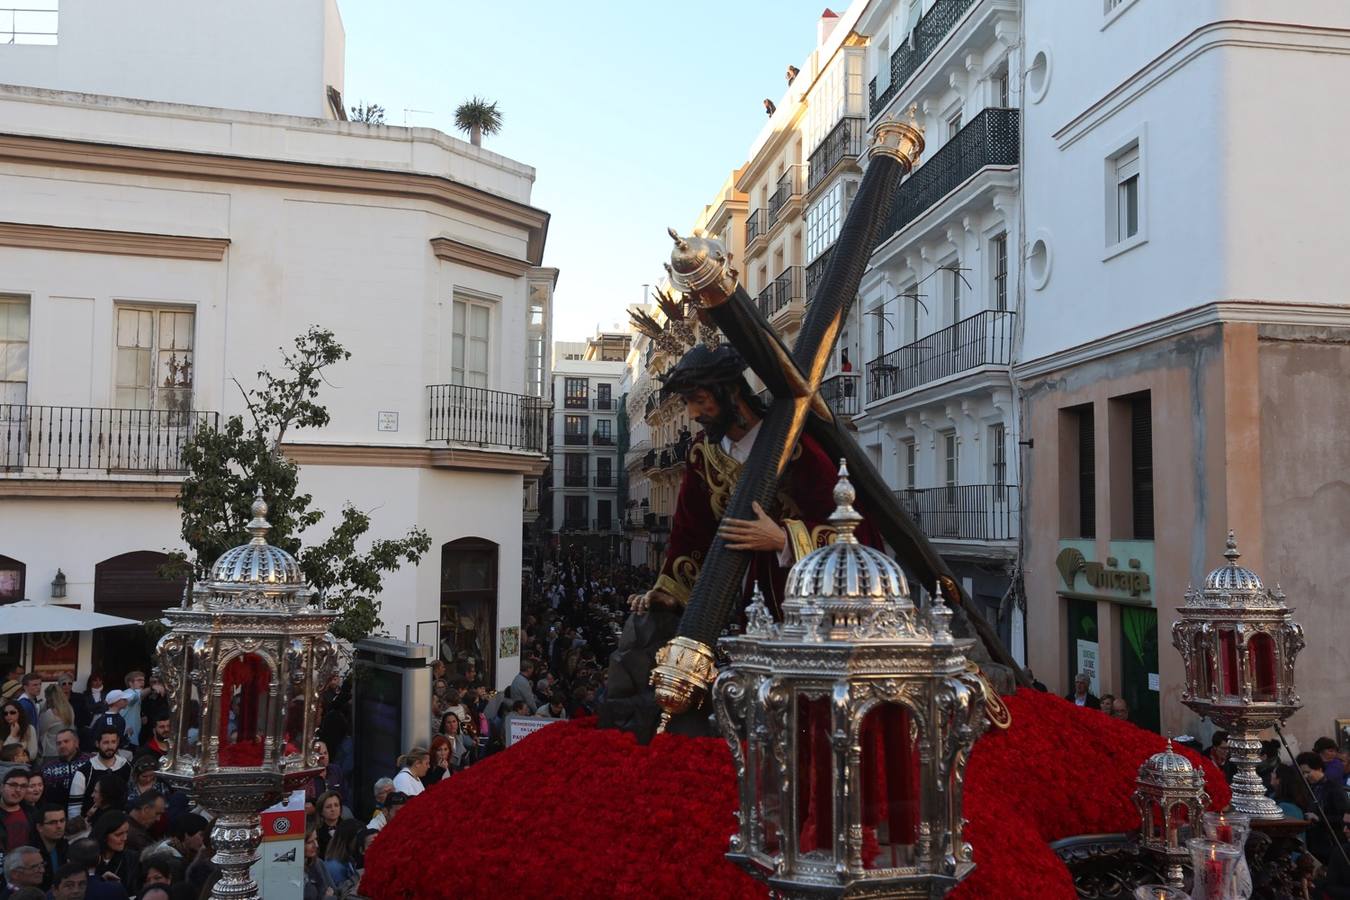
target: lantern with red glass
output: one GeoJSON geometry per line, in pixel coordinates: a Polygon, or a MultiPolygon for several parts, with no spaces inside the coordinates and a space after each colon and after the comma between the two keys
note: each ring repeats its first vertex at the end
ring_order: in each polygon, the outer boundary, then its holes
{"type": "Polygon", "coordinates": [[[1141,817],[1139,845],[1156,855],[1164,865],[1167,882],[1176,888],[1184,885],[1184,866],[1189,862],[1190,852],[1184,841],[1189,837],[1200,834],[1204,811],[1209,802],[1203,772],[1193,767],[1187,759],[1174,751],[1170,739],[1164,751],[1149,757],[1139,768],[1133,799],[1141,817]]]}
{"type": "Polygon", "coordinates": [[[719,642],[731,662],[714,684],[713,697],[718,720],[731,749],[739,784],[739,826],[727,855],[783,896],[855,896],[932,897],[944,894],[973,869],[972,851],[963,838],[962,791],[965,764],[972,745],[987,726],[985,684],[964,655],[974,641],[955,638],[949,630],[951,612],[938,597],[926,612],[915,608],[900,566],[883,554],[859,543],[853,533],[862,517],[853,509],[854,491],[843,469],[834,496],[838,507],[830,520],[837,540],[799,560],[788,576],[782,623],[776,623],[758,593],[747,611],[745,633],[719,642]]]}
{"type": "Polygon", "coordinates": [[[171,713],[171,737],[161,765],[163,779],[190,789],[198,803],[216,815],[212,832],[213,860],[223,873],[210,896],[249,900],[260,896],[249,870],[257,860],[261,833],[260,813],[321,771],[312,746],[320,714],[319,695],[336,662],[336,643],[327,631],[336,615],[322,608],[291,554],[267,543],[267,506],[259,492],[252,506],[251,541],[224,553],[213,566],[210,578],[196,585],[182,607],[165,610],[164,619],[169,628],[156,649],[171,713]]]}
{"type": "Polygon", "coordinates": [[[1182,620],[1173,623],[1173,643],[1183,657],[1187,678],[1181,701],[1201,716],[1208,718],[1229,732],[1230,759],[1237,769],[1232,781],[1232,809],[1253,818],[1280,819],[1281,809],[1267,797],[1255,767],[1261,762],[1261,732],[1285,720],[1302,706],[1295,689],[1295,658],[1304,645],[1303,629],[1294,621],[1280,587],[1267,589],[1257,574],[1239,565],[1235,535],[1229,530],[1225,555],[1228,563],[1208,573],[1203,590],[1187,589],[1184,605],[1178,610],[1182,620]]]}

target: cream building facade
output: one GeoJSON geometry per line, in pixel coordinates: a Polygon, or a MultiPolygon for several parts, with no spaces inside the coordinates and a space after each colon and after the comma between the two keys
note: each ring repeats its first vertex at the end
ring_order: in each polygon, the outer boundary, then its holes
{"type": "MultiPolygon", "coordinates": [[[[66,53],[62,40],[104,20],[97,4],[62,4],[57,46],[0,46],[0,72],[37,71],[28,86],[0,85],[0,467],[0,589],[4,599],[48,597],[59,570],[67,604],[145,620],[178,601],[182,586],[157,578],[164,551],[180,547],[177,496],[183,442],[197,429],[245,411],[236,381],[249,388],[260,369],[278,370],[281,347],[315,323],[331,329],[353,358],[333,367],[321,397],[333,417],[328,427],[289,434],[282,451],[301,465],[301,485],[332,523],[346,501],[372,514],[372,537],[396,536],[417,524],[433,537],[429,555],[385,579],[382,616],[389,634],[479,656],[500,688],[517,672],[515,631],[520,622],[521,508],[525,485],[545,470],[550,304],[558,271],[541,266],[549,214],[529,205],[534,169],[429,129],[371,126],[320,117],[334,70],[315,65],[294,110],[257,112],[273,101],[237,94],[235,109],[83,93],[42,88],[43,61],[28,51],[66,53]]],[[[149,662],[144,636],[113,630],[72,642],[66,635],[0,645],[5,660],[44,670],[100,667],[112,680],[149,662]]],[[[289,41],[333,48],[321,16],[297,19],[289,41]]],[[[187,10],[166,7],[163,13],[185,31],[195,27],[187,10]]],[[[161,79],[173,82],[172,59],[161,61],[161,79]]]]}

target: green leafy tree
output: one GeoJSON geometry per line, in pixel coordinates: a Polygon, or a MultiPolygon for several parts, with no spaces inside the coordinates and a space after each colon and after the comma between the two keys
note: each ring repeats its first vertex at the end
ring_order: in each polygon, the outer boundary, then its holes
{"type": "Polygon", "coordinates": [[[325,512],[312,506],[312,495],[298,492],[298,466],[281,454],[281,445],[291,431],[324,427],[331,419],[325,406],[317,400],[326,369],[351,357],[329,330],[313,327],[295,339],[293,351],[282,350],[282,374],[259,371],[256,389],[241,388],[248,414],[231,416],[218,428],[205,428],[195,433],[183,448],[183,463],[188,473],[180,491],[181,534],[190,551],[176,551],[168,574],[206,579],[215,560],[228,549],[246,542],[254,492],[260,487],[268,504],[269,542],[295,555],[305,576],[327,607],[340,612],[332,632],[352,642],[375,632],[381,625],[379,596],[384,575],[406,563],[415,565],[430,548],[430,536],[415,526],[401,539],[372,540],[364,551],[357,551],[370,527],[370,515],[345,503],[340,520],[325,539],[310,538],[325,512]]]}
{"type": "Polygon", "coordinates": [[[491,103],[476,96],[461,104],[455,111],[455,127],[469,135],[471,142],[474,146],[481,146],[482,135],[490,136],[500,132],[502,125],[502,116],[495,101],[491,103]]]}

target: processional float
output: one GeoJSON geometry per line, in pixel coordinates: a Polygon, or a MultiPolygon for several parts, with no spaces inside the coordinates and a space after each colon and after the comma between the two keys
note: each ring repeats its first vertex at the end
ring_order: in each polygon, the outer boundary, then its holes
{"type": "MultiPolygon", "coordinates": [[[[741,285],[722,245],[711,238],[671,234],[675,242],[669,269],[674,285],[722,330],[774,396],[724,515],[731,518],[751,519],[756,501],[772,516],[777,513],[777,484],[802,433],[809,433],[832,458],[844,460],[870,518],[915,580],[933,596],[941,594],[954,609],[953,630],[960,637],[979,637],[970,655],[986,675],[1006,689],[1016,681],[1029,685],[1025,674],[981,615],[967,613],[967,599],[944,561],[896,500],[871,462],[821,398],[818,389],[838,336],[844,311],[857,292],[879,228],[886,219],[899,182],[913,168],[924,147],[922,132],[912,123],[891,120],[877,124],[866,171],[818,287],[810,299],[794,349],[789,350],[741,285]]],[[[715,675],[713,647],[735,613],[750,558],[750,552],[731,550],[720,536],[714,538],[679,624],[677,635],[658,652],[651,679],[664,728],[671,718],[686,713],[705,697],[715,675]]]]}

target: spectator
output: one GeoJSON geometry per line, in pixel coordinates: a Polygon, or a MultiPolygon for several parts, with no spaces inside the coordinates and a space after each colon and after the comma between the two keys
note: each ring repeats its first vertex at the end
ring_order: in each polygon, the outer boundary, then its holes
{"type": "MultiPolygon", "coordinates": [[[[384,806],[385,824],[391,822],[396,815],[408,801],[408,796],[399,791],[393,791],[387,796],[384,806]]],[[[374,832],[374,829],[366,829],[367,832],[374,832]]]]}
{"type": "Polygon", "coordinates": [[[47,686],[45,693],[45,708],[38,718],[39,745],[43,760],[58,756],[57,737],[61,731],[75,726],[76,722],[74,710],[58,682],[47,686]]]}
{"type": "Polygon", "coordinates": [[[12,895],[24,887],[31,887],[40,890],[45,868],[41,853],[34,847],[21,844],[4,853],[4,860],[5,895],[12,895]]]}
{"type": "MultiPolygon", "coordinates": [[[[134,669],[125,676],[126,689],[121,692],[127,704],[119,711],[126,723],[126,734],[131,745],[139,745],[142,726],[142,705],[145,697],[152,692],[146,686],[146,677],[144,673],[134,669]]],[[[111,709],[112,703],[111,698],[109,704],[111,709]]]]}
{"type": "Polygon", "coordinates": [[[1112,702],[1111,711],[1112,717],[1124,721],[1130,721],[1130,713],[1127,701],[1122,697],[1115,697],[1112,702]]]}
{"type": "Polygon", "coordinates": [[[151,842],[153,838],[151,830],[162,817],[165,809],[165,798],[157,791],[152,789],[139,795],[128,807],[128,834],[126,840],[126,848],[129,852],[139,855],[151,842]]]}
{"type": "Polygon", "coordinates": [[[319,848],[317,823],[311,821],[306,831],[304,849],[304,873],[303,900],[325,900],[325,898],[337,898],[336,890],[319,848]]]}
{"type": "Polygon", "coordinates": [[[1101,700],[1089,690],[1090,678],[1086,673],[1079,673],[1074,680],[1074,689],[1065,697],[1071,702],[1078,706],[1095,709],[1102,709],[1101,700]]]}
{"type": "Polygon", "coordinates": [[[95,714],[90,724],[90,731],[93,736],[93,743],[97,747],[100,734],[110,731],[119,735],[119,747],[128,744],[126,719],[121,715],[128,703],[129,693],[119,690],[111,690],[106,694],[106,707],[95,714]]]}
{"type": "Polygon", "coordinates": [[[144,745],[143,752],[152,755],[156,763],[168,752],[168,743],[171,733],[171,721],[169,709],[157,710],[153,717],[147,720],[152,730],[151,735],[144,745]]]}
{"type": "Polygon", "coordinates": [[[3,714],[3,725],[0,725],[0,733],[4,734],[3,745],[16,744],[22,745],[29,757],[29,763],[38,759],[39,749],[36,730],[31,723],[27,713],[20,700],[6,700],[0,707],[3,714]]]}
{"type": "Polygon", "coordinates": [[[98,845],[99,855],[94,874],[107,880],[115,880],[130,894],[134,894],[140,887],[140,877],[137,856],[126,847],[130,829],[130,823],[126,815],[116,810],[110,810],[100,817],[94,828],[92,836],[98,845]]]}
{"type": "Polygon", "coordinates": [[[335,791],[328,791],[319,796],[316,801],[317,838],[319,842],[319,855],[325,858],[328,845],[338,826],[343,819],[343,804],[340,796],[335,791]]]}
{"type": "Polygon", "coordinates": [[[27,787],[28,769],[20,767],[15,767],[6,772],[0,785],[0,840],[0,853],[28,845],[31,826],[27,810],[22,806],[27,787]]]}
{"type": "Polygon", "coordinates": [[[137,900],[172,900],[172,895],[164,885],[160,884],[145,888],[138,896],[137,900]]]}
{"type": "Polygon", "coordinates": [[[42,802],[45,786],[43,777],[39,771],[30,769],[25,794],[24,803],[29,810],[35,809],[42,802]]]}
{"type": "Polygon", "coordinates": [[[188,812],[172,818],[169,830],[170,838],[167,845],[179,854],[186,867],[190,867],[206,850],[206,840],[209,823],[202,815],[188,812]]]}
{"type": "Polygon", "coordinates": [[[101,795],[104,807],[119,806],[127,792],[127,787],[130,777],[130,766],[125,758],[117,753],[121,735],[116,724],[105,725],[96,738],[97,754],[78,765],[70,783],[68,814],[72,817],[79,815],[86,816],[93,804],[93,787],[97,784],[109,783],[101,795]]]}
{"type": "Polygon", "coordinates": [[[460,720],[454,713],[447,713],[442,719],[441,732],[436,736],[445,740],[450,747],[450,764],[452,769],[457,770],[462,769],[472,761],[472,755],[475,748],[474,742],[462,732],[460,720]]]}
{"type": "Polygon", "coordinates": [[[181,863],[170,850],[157,848],[142,855],[141,862],[143,892],[152,886],[168,888],[181,882],[183,877],[183,867],[181,863]]]}
{"type": "Polygon", "coordinates": [[[39,720],[41,710],[42,678],[40,674],[31,672],[22,677],[22,689],[16,700],[21,704],[29,723],[36,727],[39,720]]]}
{"type": "Polygon", "coordinates": [[[382,829],[387,820],[384,808],[388,798],[395,790],[393,778],[380,778],[375,783],[374,787],[375,811],[370,821],[366,826],[368,830],[375,831],[382,829]]]}
{"type": "Polygon", "coordinates": [[[413,747],[396,762],[400,768],[394,779],[394,788],[410,797],[420,795],[425,789],[421,778],[428,770],[430,763],[430,755],[428,749],[421,747],[413,747]]]}
{"type": "Polygon", "coordinates": [[[157,792],[167,797],[168,791],[165,786],[160,782],[158,774],[158,764],[153,754],[146,752],[133,758],[131,765],[131,776],[128,783],[125,800],[128,810],[140,795],[149,792],[157,792]]]}
{"type": "Polygon", "coordinates": [[[43,887],[52,888],[54,875],[68,860],[68,843],[65,836],[67,816],[65,807],[46,802],[34,811],[34,833],[37,839],[32,843],[42,855],[46,865],[44,874],[43,887]]]}
{"type": "Polygon", "coordinates": [[[535,711],[534,715],[538,717],[554,719],[566,719],[567,716],[563,706],[562,698],[555,692],[550,698],[546,705],[542,705],[535,711]]]}
{"type": "Polygon", "coordinates": [[[1314,742],[1313,751],[1319,754],[1323,760],[1325,777],[1338,783],[1344,785],[1346,773],[1345,767],[1335,740],[1329,737],[1320,737],[1314,742]]]}
{"type": "Polygon", "coordinates": [[[1336,851],[1335,846],[1344,830],[1345,817],[1350,811],[1350,806],[1344,785],[1325,777],[1325,763],[1319,753],[1310,751],[1299,754],[1295,761],[1312,788],[1313,796],[1321,810],[1307,811],[1307,818],[1314,822],[1307,832],[1307,845],[1311,853],[1326,866],[1336,851]]]}
{"type": "Polygon", "coordinates": [[[451,744],[448,738],[442,734],[436,734],[431,741],[430,754],[431,762],[427,772],[422,779],[425,787],[429,788],[449,776],[453,768],[451,757],[451,744]]]}
{"type": "Polygon", "coordinates": [[[534,693],[533,682],[536,666],[530,659],[524,659],[521,664],[520,671],[513,680],[508,690],[512,699],[519,700],[524,702],[530,714],[533,714],[539,703],[534,693]]]}
{"type": "Polygon", "coordinates": [[[335,886],[339,897],[343,897],[356,893],[359,885],[364,837],[367,831],[360,823],[354,820],[345,820],[340,823],[329,845],[325,860],[330,880],[335,886]]]}
{"type": "Polygon", "coordinates": [[[88,885],[88,874],[85,868],[77,863],[68,862],[55,871],[53,875],[51,892],[52,900],[86,900],[88,885]]]}
{"type": "Polygon", "coordinates": [[[92,830],[103,815],[109,811],[124,812],[125,806],[125,799],[116,793],[117,787],[114,781],[94,781],[90,791],[90,804],[83,817],[92,830]]]}
{"type": "Polygon", "coordinates": [[[316,798],[320,794],[329,791],[335,791],[341,796],[344,806],[349,802],[346,782],[341,768],[331,761],[328,745],[323,740],[315,740],[313,746],[317,765],[323,770],[313,778],[306,789],[307,797],[316,798]]]}

